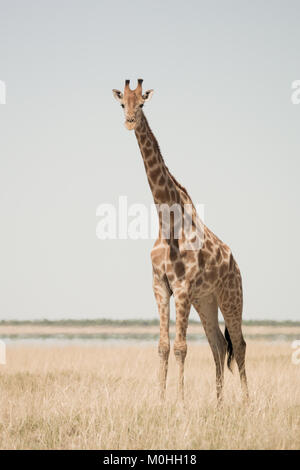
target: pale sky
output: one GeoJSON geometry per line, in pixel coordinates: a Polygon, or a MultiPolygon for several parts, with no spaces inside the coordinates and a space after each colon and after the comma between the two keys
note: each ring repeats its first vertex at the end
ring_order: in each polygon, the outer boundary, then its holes
{"type": "Polygon", "coordinates": [[[152,287],[150,252],[154,240],[124,240],[100,241],[96,236],[96,210],[100,203],[117,203],[119,195],[127,195],[129,203],[152,204],[152,199],[135,135],[125,129],[122,110],[112,96],[112,88],[122,89],[127,77],[135,84],[137,78],[144,78],[144,89],[154,88],[153,100],[145,106],[145,112],[169,168],[179,182],[187,188],[194,202],[205,205],[205,222],[232,250],[242,272],[244,288],[244,319],[300,320],[299,284],[300,258],[298,245],[300,238],[299,200],[300,140],[300,105],[291,104],[291,83],[300,79],[300,1],[142,1],[32,1],[0,0],[0,80],[5,81],[7,89],[6,105],[0,104],[0,208],[1,212],[0,253],[0,319],[69,318],[158,318],[152,287]]]}

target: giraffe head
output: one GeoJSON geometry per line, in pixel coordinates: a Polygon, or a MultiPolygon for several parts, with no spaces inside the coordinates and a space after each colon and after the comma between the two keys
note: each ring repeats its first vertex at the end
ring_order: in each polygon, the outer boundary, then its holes
{"type": "Polygon", "coordinates": [[[138,84],[136,90],[131,90],[129,86],[130,80],[125,80],[125,84],[124,93],[118,90],[113,89],[113,94],[116,99],[121,105],[124,109],[125,119],[125,125],[128,130],[134,130],[142,115],[141,109],[146,101],[150,100],[153,94],[153,90],[148,90],[143,95],[142,90],[142,79],[138,79],[138,84]]]}

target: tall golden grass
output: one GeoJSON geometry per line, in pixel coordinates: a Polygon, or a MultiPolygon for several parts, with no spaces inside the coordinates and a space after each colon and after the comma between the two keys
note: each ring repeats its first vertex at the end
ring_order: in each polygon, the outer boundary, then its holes
{"type": "Polygon", "coordinates": [[[157,374],[158,358],[155,346],[114,347],[80,346],[45,347],[21,346],[8,347],[7,364],[0,366],[0,449],[300,449],[300,366],[294,365],[291,360],[292,349],[289,343],[275,344],[248,342],[247,355],[247,367],[251,399],[247,407],[242,403],[238,375],[236,367],[233,376],[228,370],[225,377],[224,405],[217,409],[215,389],[215,371],[211,353],[207,345],[189,344],[186,363],[185,380],[186,400],[183,408],[176,401],[177,371],[174,356],[170,355],[167,396],[165,403],[161,404],[158,399],[157,374]]]}

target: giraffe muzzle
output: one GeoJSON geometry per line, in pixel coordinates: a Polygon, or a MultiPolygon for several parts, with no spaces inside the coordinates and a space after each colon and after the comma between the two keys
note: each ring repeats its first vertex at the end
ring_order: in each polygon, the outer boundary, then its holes
{"type": "Polygon", "coordinates": [[[133,130],[135,127],[136,123],[136,119],[134,118],[128,118],[127,120],[126,118],[125,125],[128,130],[133,130]]]}

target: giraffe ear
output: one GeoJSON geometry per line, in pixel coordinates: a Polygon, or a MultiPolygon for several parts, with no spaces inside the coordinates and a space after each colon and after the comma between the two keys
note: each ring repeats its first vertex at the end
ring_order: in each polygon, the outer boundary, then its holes
{"type": "Polygon", "coordinates": [[[113,89],[112,92],[113,90],[113,95],[117,101],[120,101],[118,102],[122,101],[123,97],[123,95],[119,90],[113,89]]]}
{"type": "Polygon", "coordinates": [[[153,89],[146,91],[142,96],[143,100],[146,101],[150,101],[151,97],[152,98],[154,91],[153,89]]]}

